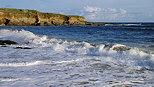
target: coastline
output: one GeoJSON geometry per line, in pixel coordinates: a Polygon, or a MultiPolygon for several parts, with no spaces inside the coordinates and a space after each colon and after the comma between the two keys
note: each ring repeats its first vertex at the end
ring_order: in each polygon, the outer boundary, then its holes
{"type": "Polygon", "coordinates": [[[67,15],[51,13],[43,13],[35,10],[21,9],[14,9],[4,8],[0,8],[0,26],[55,26],[76,25],[93,25],[97,26],[108,25],[121,25],[123,24],[108,23],[104,23],[90,22],[86,21],[86,19],[85,18],[81,16],[67,15]]]}
{"type": "MultiPolygon", "coordinates": [[[[89,86],[93,87],[114,86],[141,86],[143,85],[148,86],[153,85],[153,80],[148,80],[153,78],[154,55],[151,51],[144,49],[140,49],[139,45],[144,46],[152,46],[153,42],[153,30],[133,30],[125,29],[124,30],[125,26],[93,26],[88,26],[22,26],[8,26],[0,27],[0,45],[0,49],[1,59],[0,63],[1,71],[1,78],[0,78],[2,86],[13,86],[15,87],[24,85],[28,87],[48,86],[48,87],[55,86],[89,86]],[[148,38],[142,38],[146,36],[148,38]],[[135,46],[131,46],[132,43],[135,46]],[[145,43],[145,45],[142,44],[145,43]]],[[[140,29],[144,27],[138,27],[140,29]]]]}

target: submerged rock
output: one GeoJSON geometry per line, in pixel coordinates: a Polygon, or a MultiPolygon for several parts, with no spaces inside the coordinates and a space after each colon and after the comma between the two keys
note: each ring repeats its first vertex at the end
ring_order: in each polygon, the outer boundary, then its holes
{"type": "Polygon", "coordinates": [[[0,45],[6,45],[17,44],[16,42],[9,40],[0,40],[0,45]]]}
{"type": "Polygon", "coordinates": [[[132,49],[130,47],[124,46],[116,46],[118,47],[114,47],[113,50],[120,51],[126,51],[132,49]]]}
{"type": "Polygon", "coordinates": [[[91,84],[91,83],[86,81],[84,82],[80,82],[75,85],[82,85],[91,84]]]}
{"type": "Polygon", "coordinates": [[[5,45],[1,45],[3,46],[0,46],[1,47],[8,47],[5,45]]]}
{"type": "Polygon", "coordinates": [[[15,47],[15,49],[31,49],[33,48],[27,47],[15,47]]]}

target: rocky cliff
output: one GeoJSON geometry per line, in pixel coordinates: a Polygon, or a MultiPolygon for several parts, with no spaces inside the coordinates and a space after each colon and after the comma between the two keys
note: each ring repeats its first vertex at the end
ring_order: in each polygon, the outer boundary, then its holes
{"type": "Polygon", "coordinates": [[[43,13],[35,10],[19,9],[12,9],[0,8],[0,25],[17,26],[34,26],[32,25],[37,26],[35,25],[41,26],[58,25],[85,25],[86,23],[86,21],[84,17],[80,16],[75,16],[65,15],[50,13],[43,13]]]}

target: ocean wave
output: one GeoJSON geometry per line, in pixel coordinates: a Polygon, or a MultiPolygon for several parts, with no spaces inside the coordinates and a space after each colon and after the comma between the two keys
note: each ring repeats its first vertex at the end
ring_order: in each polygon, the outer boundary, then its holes
{"type": "Polygon", "coordinates": [[[143,24],[124,24],[122,25],[129,26],[141,26],[143,24]]]}
{"type": "Polygon", "coordinates": [[[154,29],[152,28],[132,28],[134,27],[130,28],[131,27],[127,28],[123,28],[121,29],[133,30],[145,30],[154,31],[154,29]]]}
{"type": "MultiPolygon", "coordinates": [[[[2,29],[4,30],[0,30],[0,40],[11,40],[16,42],[20,44],[16,45],[9,46],[15,48],[15,47],[19,47],[26,46],[39,49],[40,50],[46,47],[53,51],[52,52],[60,53],[62,54],[71,56],[72,55],[80,56],[85,57],[83,56],[91,57],[96,56],[100,57],[104,59],[104,61],[111,60],[113,62],[117,61],[116,62],[121,64],[123,65],[127,65],[131,67],[135,67],[133,66],[140,67],[144,67],[150,69],[154,69],[154,54],[151,54],[151,51],[134,47],[130,47],[125,45],[119,44],[93,44],[85,42],[70,41],[52,38],[48,38],[47,36],[40,36],[36,35],[29,31],[22,30],[20,31],[16,30],[12,30],[2,29]]],[[[0,66],[28,66],[40,64],[39,62],[36,62],[32,63],[27,63],[11,64],[13,63],[5,64],[0,64],[0,66]]],[[[48,54],[52,54],[51,51],[46,50],[46,51],[48,54]]],[[[40,53],[38,53],[38,55],[42,53],[44,51],[40,51],[40,53]]],[[[29,49],[30,52],[31,49],[29,49]]],[[[33,49],[32,50],[36,50],[34,49],[33,49]]],[[[37,55],[36,53],[35,55],[37,55]]]]}
{"type": "Polygon", "coordinates": [[[22,30],[20,31],[16,30],[12,31],[12,30],[3,29],[1,30],[0,31],[0,39],[3,40],[11,40],[16,42],[20,44],[34,43],[38,43],[38,44],[44,41],[45,40],[47,40],[47,37],[46,36],[40,37],[36,35],[29,31],[22,30]]]}
{"type": "Polygon", "coordinates": [[[9,67],[7,66],[16,67],[27,66],[31,66],[43,64],[45,62],[41,61],[37,61],[33,62],[26,62],[14,63],[0,63],[0,66],[6,66],[9,67]]]}
{"type": "Polygon", "coordinates": [[[143,26],[146,27],[144,26],[149,27],[153,27],[153,25],[154,23],[122,23],[123,26],[138,26],[138,27],[143,26]]]}

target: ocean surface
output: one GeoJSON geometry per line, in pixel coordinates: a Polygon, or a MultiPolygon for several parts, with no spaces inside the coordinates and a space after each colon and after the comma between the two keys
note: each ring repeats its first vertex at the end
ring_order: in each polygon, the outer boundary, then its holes
{"type": "Polygon", "coordinates": [[[154,23],[121,23],[124,25],[116,25],[94,26],[0,26],[0,40],[10,40],[14,41],[18,43],[17,45],[12,45],[0,46],[0,87],[153,87],[154,85],[154,23]]]}

